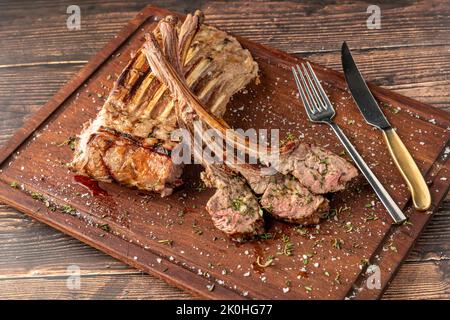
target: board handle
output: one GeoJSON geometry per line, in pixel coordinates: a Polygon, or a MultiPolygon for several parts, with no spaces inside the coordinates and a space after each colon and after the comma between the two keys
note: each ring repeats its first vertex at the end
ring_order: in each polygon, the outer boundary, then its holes
{"type": "Polygon", "coordinates": [[[414,207],[418,210],[424,211],[430,208],[431,204],[431,198],[429,189],[423,177],[414,160],[409,152],[394,129],[383,130],[383,135],[391,155],[396,165],[407,184],[410,191],[414,207]]]}

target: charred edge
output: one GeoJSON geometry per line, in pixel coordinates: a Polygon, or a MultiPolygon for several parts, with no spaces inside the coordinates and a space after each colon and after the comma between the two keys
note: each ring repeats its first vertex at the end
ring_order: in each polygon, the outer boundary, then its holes
{"type": "MultiPolygon", "coordinates": [[[[98,132],[108,133],[106,134],[112,135],[117,138],[121,138],[126,140],[127,143],[134,146],[134,147],[138,147],[143,148],[150,151],[151,152],[170,158],[171,156],[171,150],[169,150],[160,145],[158,145],[155,147],[146,146],[146,145],[142,143],[143,138],[137,138],[127,133],[121,132],[111,128],[101,127],[98,132]]],[[[92,137],[93,136],[91,136],[90,141],[92,137]]]]}

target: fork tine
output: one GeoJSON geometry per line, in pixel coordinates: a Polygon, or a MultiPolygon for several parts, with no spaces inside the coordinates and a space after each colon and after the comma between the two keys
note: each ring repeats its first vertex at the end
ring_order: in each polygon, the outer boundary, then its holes
{"type": "Polygon", "coordinates": [[[332,105],[321,84],[311,66],[309,62],[307,62],[307,66],[310,72],[322,98],[322,100],[324,103],[325,109],[331,108],[329,109],[334,110],[332,105]]]}
{"type": "MultiPolygon", "coordinates": [[[[292,72],[300,94],[301,99],[308,114],[314,114],[315,112],[311,107],[309,101],[308,101],[304,90],[301,84],[301,82],[298,76],[298,74],[297,70],[293,67],[292,68],[292,72]]],[[[297,67],[299,66],[297,65],[296,65],[297,67]]]]}
{"type": "Polygon", "coordinates": [[[301,82],[305,90],[306,96],[307,96],[310,103],[310,109],[311,109],[313,114],[314,114],[321,111],[320,110],[317,106],[317,104],[312,94],[311,93],[306,81],[300,68],[299,65],[296,65],[298,73],[300,76],[301,82]]]}
{"type": "Polygon", "coordinates": [[[303,73],[304,73],[306,79],[307,79],[311,92],[316,104],[318,110],[321,111],[322,111],[322,109],[326,110],[325,105],[322,100],[315,87],[316,87],[311,79],[311,77],[309,73],[304,64],[302,64],[303,73]]]}

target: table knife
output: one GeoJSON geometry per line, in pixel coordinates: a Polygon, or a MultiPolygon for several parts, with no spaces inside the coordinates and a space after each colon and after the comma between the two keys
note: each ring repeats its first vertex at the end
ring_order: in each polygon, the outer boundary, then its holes
{"type": "Polygon", "coordinates": [[[345,41],[342,46],[341,55],[342,64],[346,81],[349,89],[358,107],[367,123],[381,130],[390,153],[396,165],[404,179],[410,191],[414,207],[418,210],[425,211],[431,206],[431,196],[427,185],[423,177],[414,160],[396,132],[386,118],[372,94],[358,69],[349,49],[345,41]]]}

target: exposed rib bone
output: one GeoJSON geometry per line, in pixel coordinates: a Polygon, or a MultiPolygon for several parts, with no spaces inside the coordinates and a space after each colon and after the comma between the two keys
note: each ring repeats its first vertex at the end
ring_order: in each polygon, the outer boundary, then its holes
{"type": "MultiPolygon", "coordinates": [[[[255,195],[254,195],[244,179],[223,165],[210,164],[203,160],[202,154],[196,154],[200,151],[195,146],[192,148],[198,159],[201,159],[205,170],[202,174],[203,180],[207,186],[216,188],[216,192],[209,200],[206,205],[206,209],[210,215],[215,226],[236,241],[241,241],[262,233],[264,230],[264,221],[262,217],[262,210],[255,195]]],[[[193,122],[197,115],[191,111],[187,110],[190,107],[184,101],[178,100],[175,103],[175,108],[178,121],[180,127],[185,128],[190,133],[190,146],[194,145],[193,122]]],[[[170,29],[174,26],[168,22],[162,24],[166,31],[162,33],[164,44],[174,44],[176,39],[170,29]]],[[[168,63],[167,53],[163,54],[155,37],[151,34],[146,36],[153,44],[160,60],[168,63]]],[[[156,65],[151,63],[152,71],[157,75],[160,80],[164,81],[165,78],[160,74],[165,72],[160,68],[160,64],[156,65]]],[[[191,28],[196,28],[195,23],[190,22],[188,16],[187,23],[191,28]]],[[[179,59],[181,57],[170,57],[170,60],[179,59]]],[[[178,70],[178,75],[182,76],[182,71],[178,70]]],[[[175,52],[171,49],[164,52],[175,52]]]]}
{"type": "MultiPolygon", "coordinates": [[[[356,169],[348,162],[342,158],[330,152],[317,147],[311,147],[305,144],[294,143],[295,149],[292,144],[290,148],[282,149],[274,156],[278,156],[277,169],[284,174],[292,174],[306,187],[315,193],[324,193],[335,192],[343,189],[348,181],[354,178],[357,174],[356,169]]],[[[251,156],[256,157],[263,163],[270,163],[270,159],[267,158],[267,154],[263,154],[259,152],[260,150],[247,143],[239,134],[232,135],[232,140],[225,134],[233,131],[222,121],[220,121],[206,109],[195,95],[191,92],[183,79],[170,64],[161,51],[155,38],[151,35],[147,35],[147,41],[144,45],[144,51],[151,66],[158,78],[165,83],[178,100],[183,102],[193,109],[198,116],[200,120],[206,123],[217,131],[222,139],[232,146],[237,141],[236,148],[237,146],[239,151],[248,153],[251,156]]],[[[253,166],[246,166],[244,169],[249,172],[254,171],[253,166]]],[[[271,149],[271,155],[274,155],[271,149]]]]}
{"type": "MultiPolygon", "coordinates": [[[[147,184],[137,183],[137,177],[145,175],[147,171],[129,171],[115,164],[113,171],[109,163],[104,161],[105,153],[93,145],[96,136],[102,137],[107,141],[115,143],[114,139],[123,140],[123,155],[132,155],[131,145],[143,148],[145,157],[141,158],[143,162],[151,164],[151,160],[159,149],[165,153],[169,152],[177,143],[170,140],[170,134],[177,126],[173,97],[165,85],[159,81],[151,71],[141,48],[131,59],[120,75],[96,119],[86,125],[77,141],[74,159],[71,166],[79,174],[87,175],[99,181],[113,181],[147,190],[160,191],[165,190],[166,176],[161,176],[152,182],[144,177],[142,181],[147,184]],[[105,131],[118,133],[117,138],[107,137],[101,132],[105,131]]],[[[213,27],[205,25],[197,26],[203,17],[199,11],[182,24],[176,23],[176,30],[180,30],[178,38],[177,49],[172,51],[183,57],[183,72],[190,89],[200,96],[201,101],[218,116],[222,116],[226,105],[232,95],[257,76],[257,66],[248,51],[242,48],[236,39],[213,27]],[[193,24],[197,28],[192,28],[188,25],[193,24]]],[[[153,33],[162,41],[161,36],[160,23],[153,33]]],[[[163,19],[164,23],[175,25],[173,18],[163,19]]],[[[169,185],[164,194],[169,194],[171,189],[169,185]]],[[[166,165],[172,165],[169,157],[166,165]]],[[[127,156],[119,158],[127,161],[127,156]]],[[[170,43],[162,45],[169,48],[170,43]]],[[[178,169],[173,172],[182,172],[178,169]]]]}
{"type": "MultiPolygon", "coordinates": [[[[299,183],[295,178],[289,177],[285,177],[279,174],[274,177],[266,177],[261,175],[259,170],[255,170],[252,166],[245,164],[235,164],[235,162],[227,162],[227,165],[242,174],[255,192],[263,195],[262,202],[268,211],[275,217],[291,222],[307,224],[319,223],[321,213],[328,210],[328,201],[322,196],[313,194],[299,183]]],[[[193,111],[187,101],[196,101],[196,97],[188,90],[180,73],[176,74],[175,69],[171,67],[168,60],[162,52],[154,36],[148,35],[144,51],[149,61],[151,67],[156,76],[168,86],[172,92],[181,92],[182,94],[176,95],[178,99],[176,107],[178,121],[181,127],[188,129],[192,140],[193,134],[193,119],[201,117],[193,111]],[[172,81],[171,76],[173,75],[176,81],[172,81]]],[[[210,164],[203,163],[206,170],[202,177],[208,182],[209,186],[216,187],[218,192],[222,192],[224,178],[218,166],[210,164]]],[[[241,185],[242,192],[247,192],[248,187],[241,185]]],[[[217,143],[207,144],[214,149],[217,143]]],[[[213,203],[218,200],[213,198],[207,203],[213,203]]],[[[214,212],[209,210],[211,215],[214,216],[214,212]]],[[[165,42],[172,42],[168,38],[165,42]]],[[[170,32],[165,34],[170,37],[170,32]]],[[[195,146],[193,151],[196,152],[195,146]]]]}

